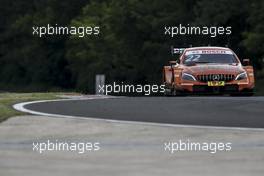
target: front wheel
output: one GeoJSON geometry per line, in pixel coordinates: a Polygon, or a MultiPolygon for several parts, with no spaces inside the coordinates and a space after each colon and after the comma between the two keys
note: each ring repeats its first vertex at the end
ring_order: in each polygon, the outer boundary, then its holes
{"type": "Polygon", "coordinates": [[[254,90],[249,90],[245,91],[233,94],[229,94],[232,96],[253,96],[254,94],[254,90]]]}
{"type": "Polygon", "coordinates": [[[165,90],[164,95],[167,96],[182,96],[183,94],[183,93],[179,91],[172,87],[173,88],[170,88],[166,87],[165,90]]]}
{"type": "Polygon", "coordinates": [[[173,96],[174,94],[174,90],[171,88],[165,88],[164,95],[167,96],[173,96]]]}

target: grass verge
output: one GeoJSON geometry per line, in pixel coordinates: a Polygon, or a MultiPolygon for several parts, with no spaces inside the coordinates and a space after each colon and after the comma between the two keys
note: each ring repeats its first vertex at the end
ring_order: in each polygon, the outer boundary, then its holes
{"type": "Polygon", "coordinates": [[[0,122],[1,122],[13,116],[21,115],[25,114],[24,113],[16,111],[16,110],[12,108],[12,105],[17,103],[29,101],[42,100],[54,99],[58,99],[60,95],[64,95],[66,93],[0,93],[0,122]]]}

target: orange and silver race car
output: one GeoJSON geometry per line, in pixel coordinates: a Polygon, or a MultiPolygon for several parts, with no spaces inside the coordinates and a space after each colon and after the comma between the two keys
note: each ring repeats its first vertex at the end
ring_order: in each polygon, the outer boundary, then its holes
{"type": "Polygon", "coordinates": [[[229,94],[234,95],[238,94],[249,95],[253,95],[254,85],[255,87],[254,72],[253,68],[250,64],[249,59],[244,59],[242,65],[238,57],[231,49],[222,47],[194,47],[190,48],[172,48],[172,54],[180,54],[179,60],[170,61],[170,66],[164,66],[163,71],[163,79],[165,86],[165,95],[175,95],[185,93],[224,94],[229,94]]]}

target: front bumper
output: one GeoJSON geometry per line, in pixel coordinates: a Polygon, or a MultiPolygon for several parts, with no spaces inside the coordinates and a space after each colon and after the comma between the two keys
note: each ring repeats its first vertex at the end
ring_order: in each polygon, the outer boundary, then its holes
{"type": "Polygon", "coordinates": [[[193,85],[192,92],[195,93],[234,93],[239,92],[239,86],[237,85],[229,85],[218,87],[211,87],[207,86],[195,85],[194,87],[193,85]]]}
{"type": "Polygon", "coordinates": [[[251,83],[247,81],[233,81],[225,83],[225,86],[218,86],[216,87],[212,86],[208,86],[207,83],[190,81],[186,81],[181,83],[176,86],[176,89],[186,92],[197,93],[237,93],[246,91],[250,91],[254,89],[254,83],[251,83]]]}

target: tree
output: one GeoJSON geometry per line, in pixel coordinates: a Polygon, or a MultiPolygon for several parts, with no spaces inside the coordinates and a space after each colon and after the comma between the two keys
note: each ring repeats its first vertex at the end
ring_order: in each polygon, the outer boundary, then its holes
{"type": "Polygon", "coordinates": [[[190,4],[194,4],[193,0],[175,2],[167,0],[162,1],[156,0],[153,1],[147,0],[140,1],[136,0],[121,1],[109,0],[107,1],[92,1],[83,9],[83,13],[78,17],[72,21],[72,25],[89,26],[101,26],[101,32],[99,36],[87,37],[82,39],[74,37],[71,38],[68,44],[68,52],[67,57],[70,63],[70,67],[74,75],[73,79],[76,80],[76,88],[93,92],[94,87],[93,83],[95,74],[105,73],[108,82],[119,81],[136,84],[139,83],[160,83],[162,67],[170,58],[170,44],[181,45],[186,37],[174,39],[164,36],[164,26],[169,25],[192,22],[193,16],[193,10],[190,4]]]}
{"type": "Polygon", "coordinates": [[[263,25],[264,17],[264,12],[263,14],[264,8],[264,2],[262,1],[255,1],[250,4],[249,8],[251,13],[247,19],[247,21],[249,28],[243,33],[244,35],[243,45],[247,48],[248,53],[253,56],[254,64],[256,68],[261,69],[263,68],[264,48],[264,33],[263,35],[264,27],[264,23],[263,25]]]}
{"type": "Polygon", "coordinates": [[[6,20],[1,20],[2,25],[1,32],[2,30],[0,44],[1,42],[0,57],[1,57],[0,74],[4,75],[0,81],[0,89],[15,90],[19,90],[28,89],[32,91],[47,90],[53,87],[60,87],[67,88],[71,87],[70,79],[71,74],[67,67],[68,63],[65,59],[65,48],[64,46],[69,36],[52,36],[40,38],[32,35],[32,26],[45,26],[48,24],[68,25],[71,19],[79,13],[83,5],[89,1],[83,0],[79,0],[75,1],[71,0],[62,1],[56,0],[42,0],[38,1],[34,0],[18,1],[8,1],[4,0],[4,6],[0,6],[3,8],[2,15],[6,15],[6,20]]]}

